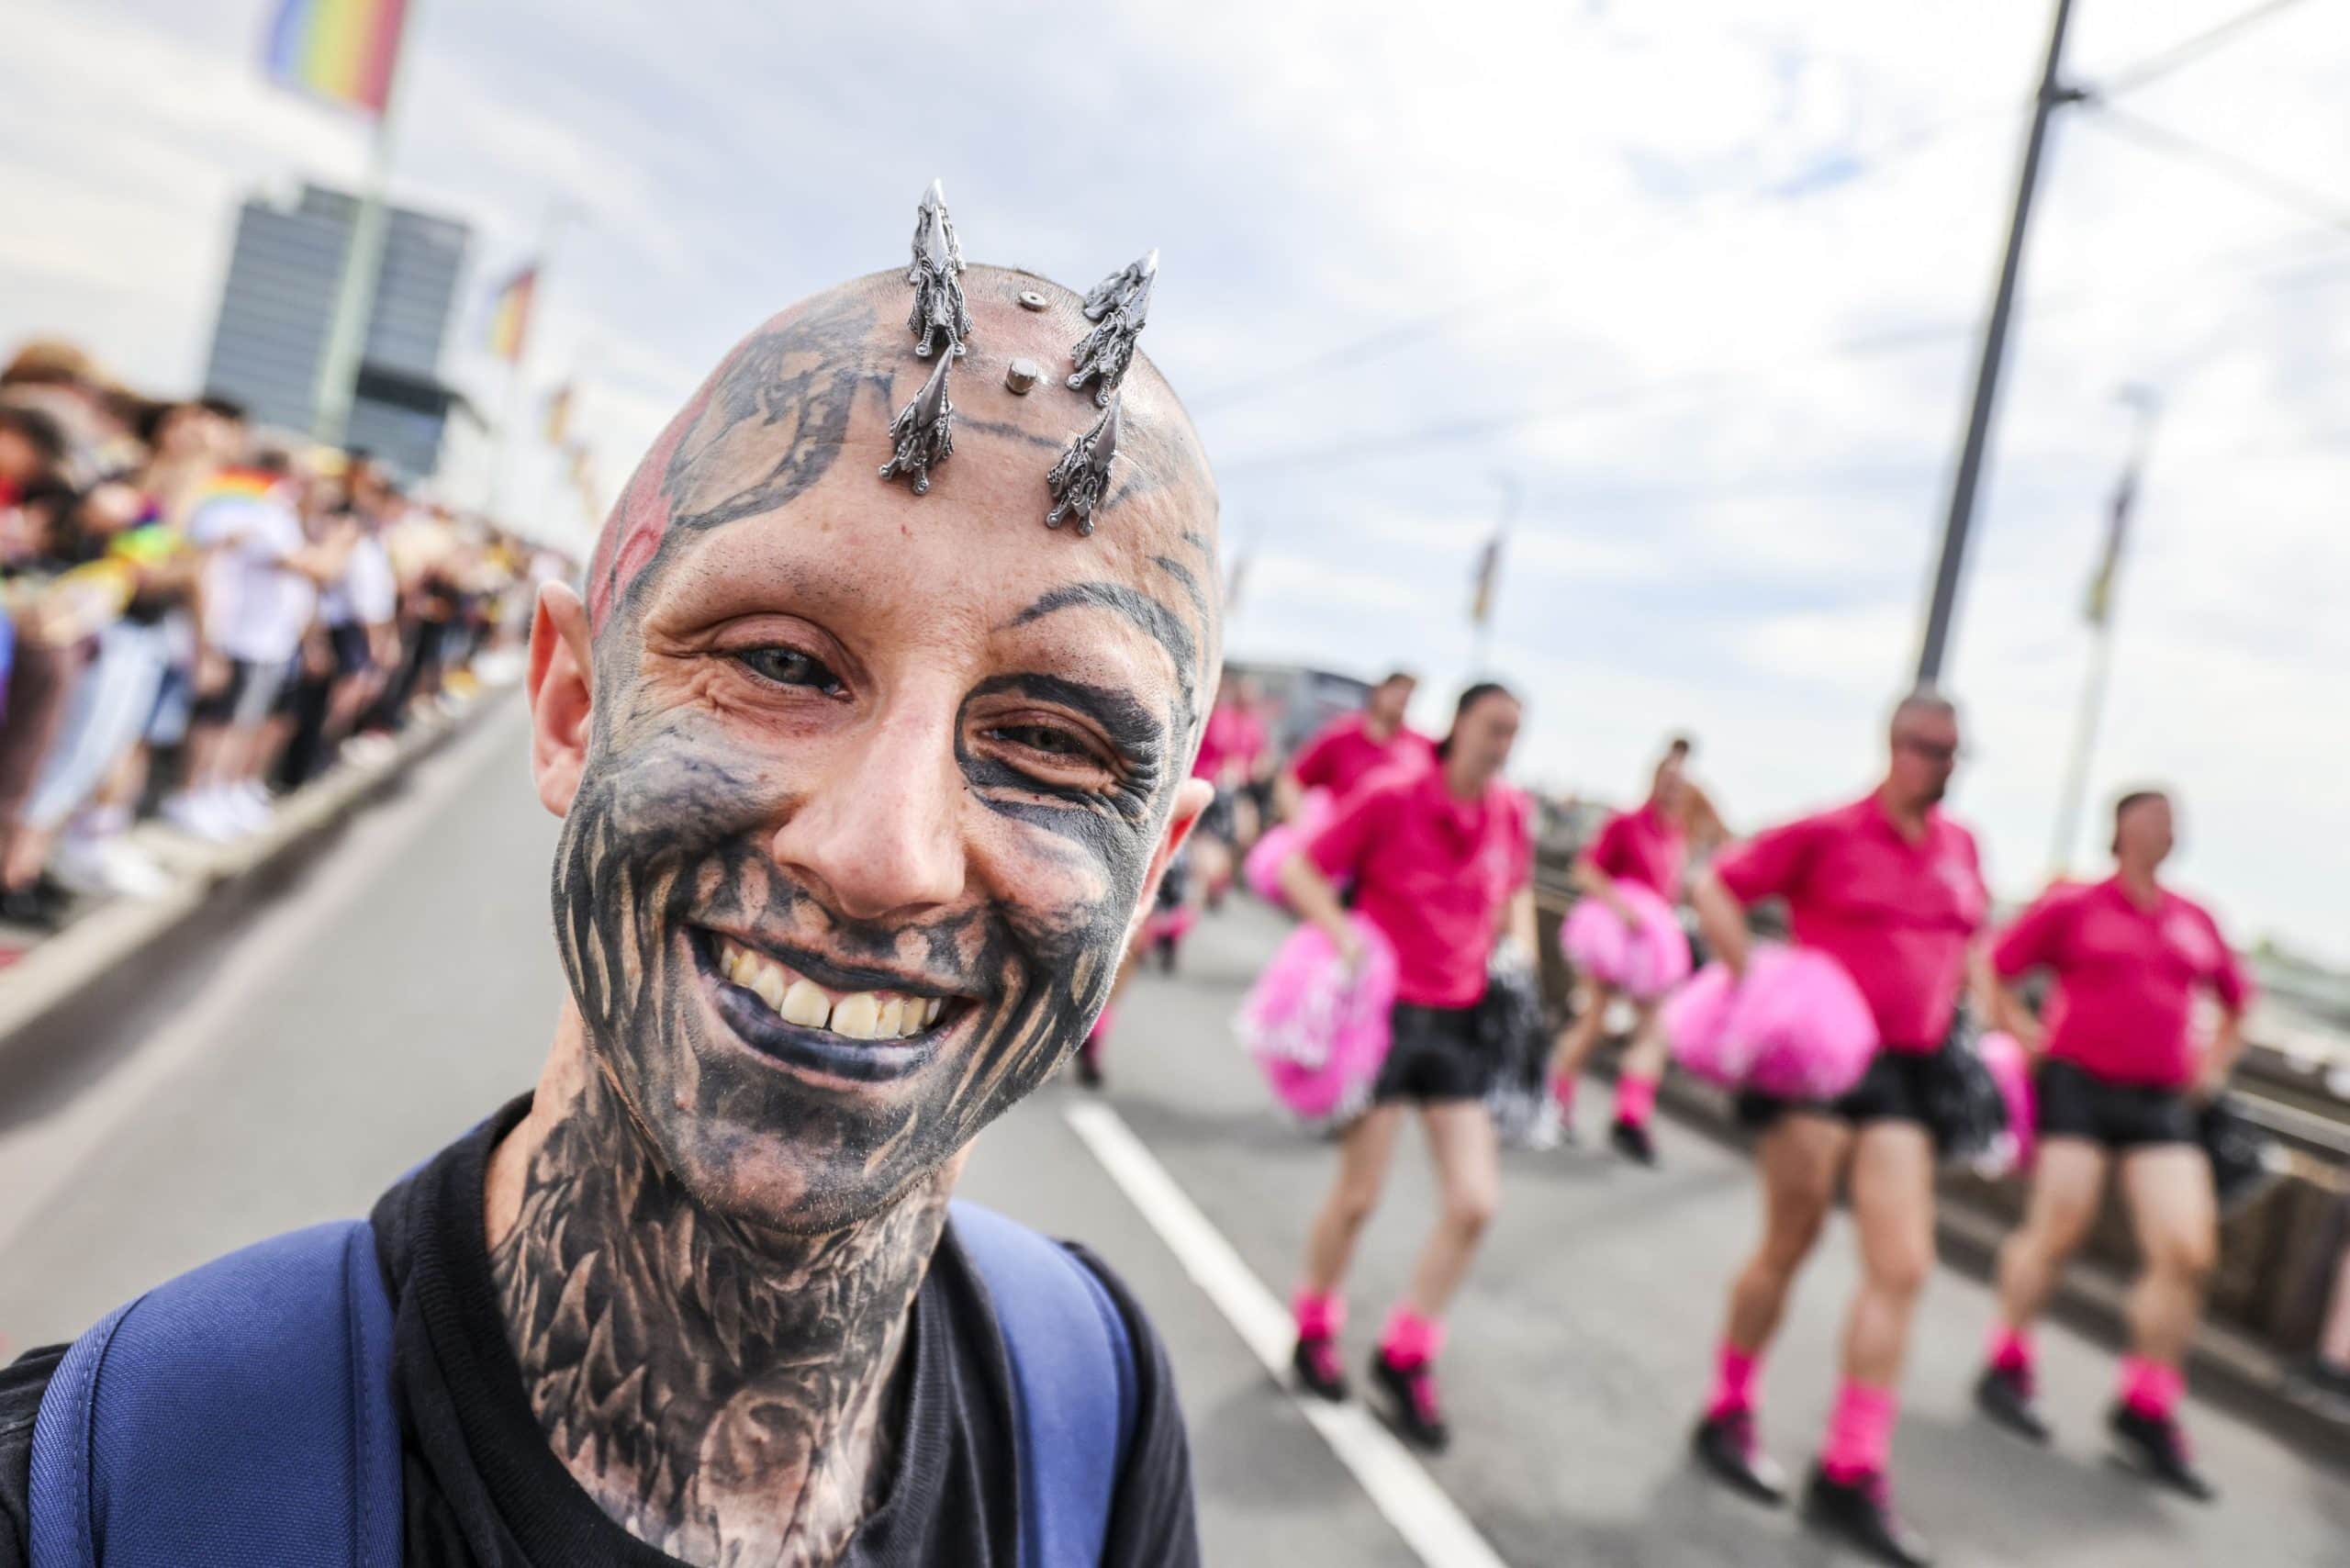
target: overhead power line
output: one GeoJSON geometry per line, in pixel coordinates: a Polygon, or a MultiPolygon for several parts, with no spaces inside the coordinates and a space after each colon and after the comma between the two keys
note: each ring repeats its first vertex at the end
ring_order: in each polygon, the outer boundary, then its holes
{"type": "Polygon", "coordinates": [[[2232,152],[2198,140],[2121,108],[2095,99],[2091,123],[2150,150],[2199,163],[2210,171],[2329,229],[2350,233],[2350,200],[2298,183],[2232,152]]]}
{"type": "Polygon", "coordinates": [[[2105,96],[2114,95],[2140,88],[2170,74],[2235,39],[2242,32],[2302,2],[2300,0],[2268,0],[2123,69],[2105,80],[2098,90],[2105,96]]]}

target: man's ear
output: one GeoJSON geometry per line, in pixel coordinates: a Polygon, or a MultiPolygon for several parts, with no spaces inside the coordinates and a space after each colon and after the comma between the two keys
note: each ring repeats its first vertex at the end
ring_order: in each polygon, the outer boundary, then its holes
{"type": "Polygon", "coordinates": [[[1155,904],[1161,880],[1168,866],[1191,834],[1214,797],[1214,785],[1204,778],[1192,778],[1181,784],[1167,826],[1148,867],[1140,902],[1130,919],[1125,943],[1129,947],[1155,904]]]}
{"type": "Polygon", "coordinates": [[[550,581],[540,588],[532,622],[527,689],[532,712],[533,778],[542,802],[557,817],[565,816],[578,787],[589,743],[592,711],[592,655],[588,616],[579,596],[566,584],[550,581]]]}

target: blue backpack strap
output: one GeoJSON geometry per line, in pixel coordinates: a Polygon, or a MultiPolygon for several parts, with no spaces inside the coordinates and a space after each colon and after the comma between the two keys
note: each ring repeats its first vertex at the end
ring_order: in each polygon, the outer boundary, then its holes
{"type": "Polygon", "coordinates": [[[118,1309],[73,1343],[50,1382],[36,1418],[31,1472],[31,1568],[399,1568],[402,1546],[401,1473],[391,1370],[392,1312],[368,1225],[350,1221],[312,1226],[251,1246],[169,1282],[118,1309]]]}
{"type": "Polygon", "coordinates": [[[990,1211],[959,1201],[952,1204],[953,1231],[986,1283],[1008,1353],[1017,1409],[1022,1552],[1021,1568],[1091,1568],[1102,1559],[1116,1485],[1131,1444],[1136,1399],[1134,1350],[1122,1315],[1101,1278],[1064,1248],[990,1211]]]}

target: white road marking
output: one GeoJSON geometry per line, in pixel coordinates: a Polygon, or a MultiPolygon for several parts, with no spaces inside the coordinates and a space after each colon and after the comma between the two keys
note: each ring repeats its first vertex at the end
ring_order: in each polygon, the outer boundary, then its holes
{"type": "Polygon", "coordinates": [[[487,714],[478,728],[451,749],[420,763],[404,794],[386,807],[360,816],[297,893],[264,912],[180,1013],[129,1057],[54,1114],[0,1134],[0,1257],[90,1158],[179,1070],[218,1039],[255,992],[346,906],[355,901],[497,752],[503,751],[520,766],[522,704],[513,703],[505,711],[487,714]]]}
{"type": "MultiPolygon", "coordinates": [[[[1295,1333],[1291,1316],[1113,1108],[1096,1101],[1067,1105],[1065,1120],[1278,1383],[1286,1386],[1295,1333]]],[[[1453,1501],[1397,1439],[1357,1404],[1336,1405],[1307,1395],[1291,1394],[1292,1400],[1365,1490],[1369,1498],[1428,1568],[1505,1568],[1503,1561],[1453,1501]]]]}

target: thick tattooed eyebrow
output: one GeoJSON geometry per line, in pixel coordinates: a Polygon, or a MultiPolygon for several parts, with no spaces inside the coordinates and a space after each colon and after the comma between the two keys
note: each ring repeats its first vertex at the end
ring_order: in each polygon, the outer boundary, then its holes
{"type": "Polygon", "coordinates": [[[1171,608],[1158,599],[1125,585],[1098,581],[1069,585],[1048,591],[1007,624],[1013,627],[1025,625],[1063,610],[1074,608],[1102,608],[1120,615],[1158,641],[1175,664],[1188,714],[1192,706],[1197,644],[1192,632],[1171,608]]]}

